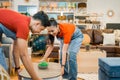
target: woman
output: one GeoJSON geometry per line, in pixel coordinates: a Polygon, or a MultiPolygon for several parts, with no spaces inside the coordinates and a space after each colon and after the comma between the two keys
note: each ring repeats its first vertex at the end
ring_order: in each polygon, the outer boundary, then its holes
{"type": "Polygon", "coordinates": [[[49,37],[51,44],[47,49],[45,54],[41,61],[44,61],[50,54],[53,49],[53,44],[55,35],[58,39],[59,41],[60,39],[60,55],[61,71],[61,75],[64,76],[62,77],[67,79],[70,80],[77,80],[77,67],[76,56],[80,48],[80,46],[82,42],[83,38],[83,34],[81,33],[80,29],[78,29],[75,25],[67,23],[58,23],[53,19],[51,19],[50,22],[50,26],[48,27],[47,28],[49,36],[49,37]],[[67,54],[69,58],[67,61],[67,54]]]}

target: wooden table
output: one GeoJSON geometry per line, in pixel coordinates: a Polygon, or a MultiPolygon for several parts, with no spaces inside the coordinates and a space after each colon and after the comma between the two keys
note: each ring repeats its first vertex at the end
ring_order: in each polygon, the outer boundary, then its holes
{"type": "MultiPolygon", "coordinates": [[[[54,80],[58,80],[59,75],[60,77],[60,73],[61,67],[59,63],[48,62],[50,63],[48,63],[49,65],[47,69],[39,69],[38,67],[38,63],[33,63],[34,68],[40,78],[47,80],[54,80]],[[56,78],[57,78],[58,79],[56,79],[56,78]]],[[[23,69],[19,74],[20,80],[22,80],[22,78],[31,79],[30,75],[29,75],[25,69],[23,69]]]]}
{"type": "Polygon", "coordinates": [[[83,73],[89,73],[93,72],[94,73],[98,72],[98,67],[99,69],[98,64],[98,59],[102,57],[106,57],[106,53],[103,49],[102,51],[98,49],[92,49],[89,51],[84,50],[86,49],[80,49],[80,50],[77,56],[77,60],[78,68],[78,72],[83,73]]]}

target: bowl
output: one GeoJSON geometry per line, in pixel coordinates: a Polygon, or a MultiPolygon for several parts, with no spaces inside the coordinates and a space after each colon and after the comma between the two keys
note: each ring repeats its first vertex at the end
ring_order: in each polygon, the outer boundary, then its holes
{"type": "Polygon", "coordinates": [[[48,63],[44,61],[42,63],[41,61],[38,65],[39,69],[47,69],[48,67],[48,63]]]}

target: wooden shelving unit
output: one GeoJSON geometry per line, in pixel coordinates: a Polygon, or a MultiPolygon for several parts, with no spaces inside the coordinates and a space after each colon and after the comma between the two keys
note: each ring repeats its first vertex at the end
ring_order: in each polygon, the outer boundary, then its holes
{"type": "Polygon", "coordinates": [[[12,1],[10,0],[0,0],[0,8],[11,8],[12,4],[12,1]]]}
{"type": "Polygon", "coordinates": [[[50,14],[51,12],[51,14],[54,13],[61,13],[59,14],[63,13],[67,13],[70,14],[68,13],[73,14],[75,12],[72,11],[45,11],[45,12],[50,14]]]}
{"type": "Polygon", "coordinates": [[[47,13],[50,19],[51,17],[56,19],[57,20],[59,21],[57,22],[65,22],[74,23],[74,13],[77,12],[78,12],[78,3],[83,3],[81,2],[85,3],[88,1],[86,0],[44,0],[46,1],[42,0],[39,0],[40,4],[39,2],[39,10],[41,10],[47,13]],[[61,16],[62,16],[67,17],[64,19],[57,18],[61,16]]]}

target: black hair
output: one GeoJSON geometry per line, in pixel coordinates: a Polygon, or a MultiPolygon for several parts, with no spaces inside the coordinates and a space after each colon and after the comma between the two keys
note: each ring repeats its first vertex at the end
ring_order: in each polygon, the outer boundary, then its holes
{"type": "Polygon", "coordinates": [[[55,39],[54,36],[49,34],[48,37],[49,41],[50,40],[49,44],[53,44],[55,39]]]}
{"type": "Polygon", "coordinates": [[[40,20],[42,25],[42,26],[46,27],[51,25],[50,24],[49,19],[47,14],[42,11],[40,11],[38,12],[32,16],[34,18],[32,19],[39,20],[40,20]]]}
{"type": "Polygon", "coordinates": [[[58,23],[57,22],[54,18],[50,18],[49,23],[50,21],[50,26],[54,26],[57,27],[58,23]]]}
{"type": "MultiPolygon", "coordinates": [[[[58,23],[57,22],[54,18],[52,18],[48,21],[50,22],[50,26],[48,27],[53,26],[57,27],[58,23]]],[[[52,45],[54,42],[54,38],[55,40],[54,36],[53,36],[49,34],[49,39],[52,45]]]]}

